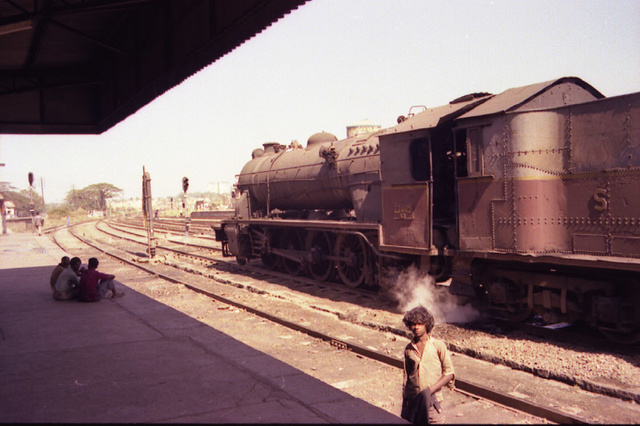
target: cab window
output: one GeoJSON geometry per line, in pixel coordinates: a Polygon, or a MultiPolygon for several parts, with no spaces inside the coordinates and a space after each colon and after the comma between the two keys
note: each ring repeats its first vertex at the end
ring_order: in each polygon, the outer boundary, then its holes
{"type": "Polygon", "coordinates": [[[466,141],[467,147],[467,165],[468,175],[472,177],[483,175],[484,171],[482,135],[482,127],[468,128],[466,141]]]}
{"type": "Polygon", "coordinates": [[[412,141],[409,148],[410,153],[411,173],[412,179],[415,181],[429,181],[431,178],[431,168],[430,149],[429,138],[420,138],[412,141]]]}

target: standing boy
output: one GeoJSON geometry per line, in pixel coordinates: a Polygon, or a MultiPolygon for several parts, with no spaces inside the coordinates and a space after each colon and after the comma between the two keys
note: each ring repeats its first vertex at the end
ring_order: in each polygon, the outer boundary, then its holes
{"type": "Polygon", "coordinates": [[[453,380],[455,376],[454,369],[449,352],[445,343],[431,336],[435,321],[432,315],[426,308],[419,306],[406,313],[403,319],[404,324],[412,331],[414,337],[406,347],[404,353],[403,398],[401,417],[417,425],[432,423],[440,423],[444,421],[441,405],[443,398],[441,388],[453,380]]]}

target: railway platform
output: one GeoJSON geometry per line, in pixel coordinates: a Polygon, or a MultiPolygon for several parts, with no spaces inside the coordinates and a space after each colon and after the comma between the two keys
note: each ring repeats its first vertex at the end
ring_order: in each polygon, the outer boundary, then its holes
{"type": "Polygon", "coordinates": [[[110,299],[91,304],[53,301],[48,283],[51,271],[65,253],[46,237],[26,234],[0,235],[0,411],[0,423],[66,422],[118,423],[182,422],[197,423],[407,423],[396,416],[301,372],[171,308],[130,290],[124,298],[136,298],[136,303],[121,304],[110,299]]]}

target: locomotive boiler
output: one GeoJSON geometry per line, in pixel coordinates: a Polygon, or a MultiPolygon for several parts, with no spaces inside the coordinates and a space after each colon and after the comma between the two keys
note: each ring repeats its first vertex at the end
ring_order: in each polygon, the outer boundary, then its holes
{"type": "Polygon", "coordinates": [[[349,286],[388,286],[395,270],[414,264],[439,281],[448,282],[451,293],[470,299],[511,320],[520,321],[538,313],[547,323],[580,320],[589,322],[611,338],[634,341],[640,336],[640,93],[607,98],[587,83],[573,76],[508,90],[500,94],[475,93],[457,99],[448,104],[399,118],[396,126],[340,140],[324,131],[311,136],[306,145],[269,143],[255,152],[238,177],[235,218],[223,221],[215,231],[226,252],[242,263],[257,258],[268,268],[281,268],[292,274],[307,273],[317,280],[338,279],[349,286]]]}

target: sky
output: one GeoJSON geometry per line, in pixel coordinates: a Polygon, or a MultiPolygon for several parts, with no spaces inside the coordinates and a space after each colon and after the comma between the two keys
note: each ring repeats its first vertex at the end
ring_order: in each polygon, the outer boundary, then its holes
{"type": "Polygon", "coordinates": [[[142,167],[151,175],[153,197],[174,196],[182,192],[182,176],[190,178],[189,193],[228,188],[251,156],[252,150],[271,140],[287,145],[294,139],[304,144],[313,133],[325,130],[345,139],[347,126],[365,119],[389,128],[414,105],[439,106],[470,92],[499,93],[507,89],[568,76],[580,77],[608,97],[640,91],[640,0],[312,0],[208,67],[199,72],[101,135],[0,135],[0,181],[8,182],[19,190],[28,188],[27,174],[33,171],[39,195],[42,181],[46,203],[62,202],[69,191],[98,183],[110,183],[123,190],[123,198],[141,197],[142,167]]]}

